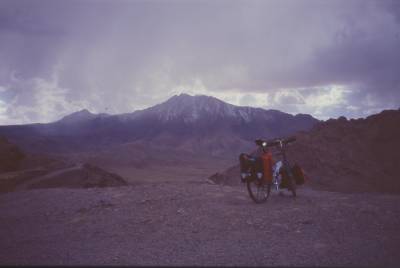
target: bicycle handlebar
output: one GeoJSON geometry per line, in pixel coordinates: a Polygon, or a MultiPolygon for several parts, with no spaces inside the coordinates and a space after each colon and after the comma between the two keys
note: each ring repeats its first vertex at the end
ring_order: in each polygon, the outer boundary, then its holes
{"type": "Polygon", "coordinates": [[[286,145],[295,141],[296,141],[296,138],[294,136],[286,139],[285,138],[281,138],[269,140],[265,140],[259,139],[255,140],[256,145],[263,147],[268,147],[279,146],[282,142],[282,145],[286,145]]]}

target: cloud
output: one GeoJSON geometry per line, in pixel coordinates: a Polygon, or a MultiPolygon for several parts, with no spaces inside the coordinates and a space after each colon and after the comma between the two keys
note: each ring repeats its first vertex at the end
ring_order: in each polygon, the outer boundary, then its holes
{"type": "Polygon", "coordinates": [[[25,89],[0,91],[0,98],[8,108],[5,116],[17,123],[33,120],[44,122],[84,105],[93,111],[115,113],[129,112],[156,104],[179,92],[212,95],[235,104],[281,109],[293,113],[310,113],[321,118],[334,117],[342,114],[351,117],[364,116],[375,109],[397,108],[400,101],[400,52],[399,5],[397,1],[342,0],[330,1],[307,0],[297,1],[90,1],[41,1],[37,4],[30,1],[5,1],[0,2],[0,84],[5,88],[21,88],[25,89]],[[54,85],[53,72],[57,72],[57,83],[54,85]],[[38,102],[37,96],[44,100],[38,102]]]}
{"type": "Polygon", "coordinates": [[[282,90],[275,93],[273,99],[274,97],[274,102],[278,104],[285,105],[305,104],[305,101],[303,97],[299,92],[298,90],[282,90]]]}
{"type": "Polygon", "coordinates": [[[19,124],[37,122],[51,122],[59,119],[60,117],[81,109],[92,106],[89,102],[82,100],[75,100],[69,96],[71,94],[70,90],[59,86],[56,71],[51,79],[47,80],[40,78],[35,78],[28,80],[15,80],[11,87],[0,87],[5,90],[0,93],[8,94],[9,100],[7,103],[0,100],[0,124],[19,124]]]}
{"type": "Polygon", "coordinates": [[[257,103],[257,98],[256,100],[255,96],[249,94],[245,94],[247,95],[242,96],[239,101],[239,104],[242,106],[254,106],[255,103],[257,103]]]}

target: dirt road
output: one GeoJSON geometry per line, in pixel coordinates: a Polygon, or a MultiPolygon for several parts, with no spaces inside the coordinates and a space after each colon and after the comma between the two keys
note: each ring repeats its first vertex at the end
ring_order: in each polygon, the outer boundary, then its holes
{"type": "Polygon", "coordinates": [[[377,194],[348,194],[318,191],[300,187],[296,200],[287,194],[283,197],[274,192],[266,204],[253,205],[243,187],[220,186],[197,182],[171,182],[109,188],[71,189],[41,189],[0,194],[0,265],[34,265],[47,264],[82,265],[86,264],[101,265],[238,265],[254,266],[289,265],[364,265],[400,265],[400,228],[400,196],[377,194]]]}

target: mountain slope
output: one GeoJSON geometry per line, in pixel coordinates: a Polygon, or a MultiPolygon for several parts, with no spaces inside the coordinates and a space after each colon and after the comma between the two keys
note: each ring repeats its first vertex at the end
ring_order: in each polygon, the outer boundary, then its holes
{"type": "Polygon", "coordinates": [[[312,127],[318,120],[308,115],[292,115],[274,110],[267,110],[256,108],[235,106],[212,97],[204,96],[192,96],[185,94],[173,97],[165,102],[146,109],[127,114],[113,115],[95,115],[85,110],[70,115],[56,122],[48,124],[35,124],[20,126],[6,126],[0,127],[0,133],[6,136],[11,140],[26,150],[37,152],[68,152],[91,151],[133,142],[138,142],[150,147],[166,147],[208,155],[222,155],[226,153],[235,153],[249,148],[253,139],[260,137],[268,138],[288,135],[299,130],[306,130],[312,127]]]}
{"type": "Polygon", "coordinates": [[[60,120],[58,121],[64,124],[75,124],[80,122],[84,122],[90,120],[100,117],[106,117],[110,115],[104,113],[100,114],[94,114],[87,110],[88,109],[84,109],[77,112],[71,114],[64,117],[60,120]]]}
{"type": "Polygon", "coordinates": [[[25,157],[25,154],[18,147],[11,143],[5,138],[0,136],[0,172],[6,171],[10,171],[14,170],[18,168],[21,162],[25,157]]]}

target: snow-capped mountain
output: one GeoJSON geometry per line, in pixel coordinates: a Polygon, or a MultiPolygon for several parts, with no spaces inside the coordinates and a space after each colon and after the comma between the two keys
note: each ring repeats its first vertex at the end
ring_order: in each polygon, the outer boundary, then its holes
{"type": "Polygon", "coordinates": [[[210,120],[223,119],[230,119],[241,120],[247,122],[251,121],[252,118],[258,117],[267,120],[272,120],[276,114],[282,114],[284,113],[274,110],[268,110],[268,111],[258,108],[236,106],[222,101],[214,97],[202,95],[193,96],[186,94],[182,94],[178,95],[175,95],[165,102],[142,111],[147,114],[151,114],[161,121],[165,122],[169,121],[182,120],[186,123],[189,123],[204,119],[210,120]]]}
{"type": "Polygon", "coordinates": [[[201,95],[195,97],[186,94],[182,94],[178,96],[174,96],[164,103],[155,106],[148,110],[155,113],[160,120],[165,121],[170,121],[183,119],[186,122],[194,122],[205,117],[211,116],[214,118],[233,117],[240,116],[237,111],[239,107],[226,103],[213,97],[201,95]]]}
{"type": "Polygon", "coordinates": [[[182,94],[170,98],[165,102],[146,109],[127,114],[113,115],[102,114],[96,115],[84,110],[71,114],[56,122],[48,124],[34,124],[22,126],[8,126],[0,127],[0,135],[4,135],[28,151],[71,151],[94,150],[110,146],[136,142],[144,142],[153,146],[161,146],[192,151],[201,151],[216,154],[248,148],[257,137],[269,138],[290,135],[297,131],[310,129],[318,120],[309,115],[300,114],[295,116],[275,110],[265,110],[260,108],[242,107],[226,103],[216,98],[208,96],[193,96],[182,94]]]}

